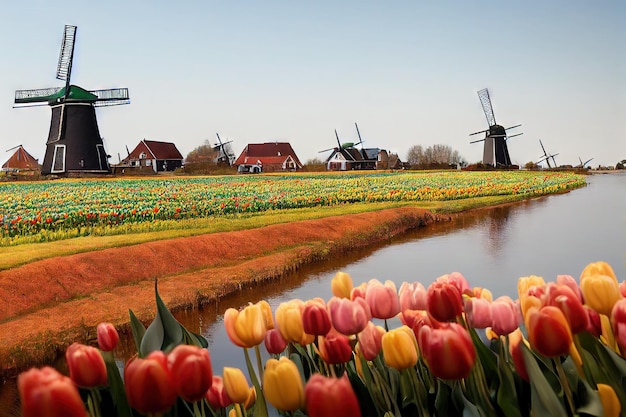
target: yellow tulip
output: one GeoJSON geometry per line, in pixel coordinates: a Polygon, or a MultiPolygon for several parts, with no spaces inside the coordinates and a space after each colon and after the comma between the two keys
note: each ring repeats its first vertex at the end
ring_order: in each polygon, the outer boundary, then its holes
{"type": "Polygon", "coordinates": [[[263,389],[266,399],[277,409],[281,411],[295,411],[304,407],[304,386],[298,369],[295,363],[283,355],[279,360],[271,359],[267,361],[263,378],[263,389]]]}
{"type": "Polygon", "coordinates": [[[581,285],[586,278],[591,276],[602,275],[607,276],[611,278],[616,282],[618,282],[616,276],[611,266],[607,262],[601,261],[590,263],[583,269],[580,277],[580,281],[581,285]]]}
{"type": "Polygon", "coordinates": [[[224,316],[224,323],[227,334],[233,343],[240,347],[249,348],[256,346],[263,342],[267,331],[267,324],[262,307],[258,304],[250,304],[240,311],[233,308],[227,309],[224,316]]]}
{"type": "Polygon", "coordinates": [[[312,343],[315,337],[304,332],[302,317],[302,313],[304,308],[304,302],[298,299],[294,299],[287,302],[281,303],[276,310],[276,324],[283,338],[289,342],[298,343],[302,345],[306,345],[312,343]]]}
{"type": "Polygon", "coordinates": [[[545,281],[543,277],[539,276],[532,275],[525,277],[520,277],[518,281],[518,296],[520,299],[527,296],[529,289],[534,286],[537,287],[541,287],[545,286],[545,281]]]}
{"type": "Polygon", "coordinates": [[[229,398],[235,403],[244,404],[250,395],[249,386],[246,378],[242,371],[238,368],[224,367],[223,376],[223,383],[229,398]]]}
{"type": "Polygon", "coordinates": [[[398,370],[409,368],[413,366],[417,363],[418,357],[417,343],[413,332],[408,326],[404,325],[384,334],[382,338],[382,348],[384,360],[387,365],[398,370]]]}
{"type": "Polygon", "coordinates": [[[525,296],[519,298],[520,311],[521,311],[524,321],[530,308],[535,308],[540,309],[543,303],[538,297],[532,296],[525,296]]]}
{"type": "Polygon", "coordinates": [[[621,411],[621,405],[619,400],[615,392],[611,386],[604,384],[598,384],[597,386],[599,395],[603,408],[605,417],[616,417],[620,415],[621,411]]]}
{"type": "Polygon", "coordinates": [[[337,272],[331,281],[331,287],[333,295],[340,298],[346,298],[350,299],[353,286],[353,282],[351,277],[348,273],[342,272],[337,272]]]}
{"type": "Polygon", "coordinates": [[[587,275],[584,277],[581,276],[581,290],[586,304],[599,313],[610,316],[614,305],[621,297],[618,283],[614,276],[606,275],[587,275]]]}
{"type": "Polygon", "coordinates": [[[263,300],[260,301],[256,303],[260,308],[262,312],[263,317],[266,329],[266,330],[270,330],[274,328],[274,324],[273,315],[271,307],[267,301],[263,300]]]}

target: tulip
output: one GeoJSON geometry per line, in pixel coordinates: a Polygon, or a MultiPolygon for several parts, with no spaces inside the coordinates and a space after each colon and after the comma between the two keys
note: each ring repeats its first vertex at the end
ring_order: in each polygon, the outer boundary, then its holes
{"type": "Polygon", "coordinates": [[[491,303],[485,299],[472,297],[467,299],[465,302],[464,308],[468,324],[474,328],[483,329],[491,326],[492,322],[492,318],[491,303]]]}
{"type": "Polygon", "coordinates": [[[623,298],[615,304],[611,314],[611,323],[615,340],[620,349],[622,354],[626,353],[626,298],[623,298]]]}
{"type": "Polygon", "coordinates": [[[99,386],[103,386],[107,384],[107,372],[103,357],[97,348],[76,343],[74,343],[67,348],[65,355],[70,374],[70,378],[80,387],[91,388],[99,386]]]}
{"type": "Polygon", "coordinates": [[[432,317],[441,322],[454,320],[463,312],[463,303],[461,295],[457,287],[452,282],[438,281],[440,282],[434,281],[429,287],[427,293],[427,311],[432,317]]]}
{"type": "Polygon", "coordinates": [[[23,417],[86,417],[87,413],[80,395],[76,386],[71,379],[61,374],[53,368],[47,366],[40,369],[33,368],[20,374],[18,378],[17,383],[23,417]]]}
{"type": "Polygon", "coordinates": [[[256,403],[257,396],[256,395],[256,390],[254,386],[250,386],[248,391],[248,395],[246,399],[243,404],[244,409],[248,410],[249,409],[256,403]]]}
{"type": "Polygon", "coordinates": [[[406,326],[402,326],[395,329],[391,330],[384,334],[381,341],[384,361],[389,366],[398,370],[402,370],[412,367],[417,363],[418,355],[417,344],[412,330],[406,326]]]}
{"type": "Polygon", "coordinates": [[[464,276],[459,272],[454,272],[439,277],[435,280],[444,283],[451,283],[455,285],[461,294],[467,294],[471,293],[471,291],[468,283],[464,276]]]}
{"type": "Polygon", "coordinates": [[[516,305],[511,298],[507,296],[503,296],[496,299],[491,305],[492,317],[492,330],[499,335],[507,335],[519,327],[519,313],[516,305]]]}
{"type": "Polygon", "coordinates": [[[547,357],[554,357],[568,354],[572,343],[572,335],[566,317],[559,308],[552,306],[546,306],[539,309],[533,308],[528,311],[526,319],[526,325],[529,341],[532,348],[541,354],[547,357]]]}
{"type": "Polygon", "coordinates": [[[256,303],[256,304],[261,310],[266,330],[272,330],[275,326],[273,315],[271,307],[267,301],[263,300],[256,303]]]}
{"type": "Polygon", "coordinates": [[[493,301],[493,297],[492,293],[488,289],[480,287],[475,287],[473,288],[472,288],[469,295],[472,297],[476,298],[480,298],[486,300],[490,302],[493,301]]]}
{"type": "Polygon", "coordinates": [[[332,329],[326,336],[320,336],[319,345],[320,357],[328,364],[340,364],[348,362],[352,359],[352,348],[348,337],[332,329]]]}
{"type": "Polygon", "coordinates": [[[372,361],[377,357],[382,348],[382,338],[385,333],[385,328],[376,325],[370,321],[362,332],[358,333],[358,342],[359,350],[367,361],[372,361]]]}
{"type": "Polygon", "coordinates": [[[213,376],[211,385],[207,392],[205,393],[205,397],[210,405],[214,410],[221,408],[225,408],[232,404],[232,400],[228,396],[225,389],[222,377],[218,376],[213,376]]]}
{"type": "Polygon", "coordinates": [[[276,310],[276,319],[277,327],[285,340],[289,342],[298,343],[302,345],[306,345],[312,343],[314,339],[313,335],[307,334],[304,330],[304,326],[302,316],[302,312],[305,304],[299,299],[294,299],[287,302],[281,303],[276,310]]]}
{"type": "Polygon", "coordinates": [[[618,397],[614,390],[610,385],[598,383],[600,384],[597,384],[598,392],[603,408],[604,414],[602,414],[606,417],[618,417],[621,412],[621,404],[618,397]]]}
{"type": "Polygon", "coordinates": [[[117,346],[119,339],[119,335],[117,331],[114,326],[110,323],[100,323],[97,327],[97,340],[99,348],[103,351],[108,352],[113,350],[117,346]]]}
{"type": "Polygon", "coordinates": [[[581,288],[586,304],[601,314],[610,316],[613,307],[618,300],[622,298],[617,280],[613,277],[608,275],[586,275],[585,277],[581,276],[581,288]]]}
{"type": "Polygon", "coordinates": [[[365,299],[368,304],[369,305],[372,317],[383,319],[389,319],[397,315],[400,311],[400,304],[395,284],[392,281],[388,280],[383,284],[379,281],[374,279],[368,282],[368,284],[365,295],[365,299]]]}
{"type": "Polygon", "coordinates": [[[523,335],[520,329],[518,328],[508,335],[509,343],[509,352],[512,358],[515,369],[519,376],[524,380],[528,382],[530,381],[528,373],[525,364],[525,360],[523,355],[521,346],[524,342],[523,335]]]}
{"type": "Polygon", "coordinates": [[[619,284],[619,286],[620,292],[622,296],[622,297],[626,298],[626,279],[619,284]]]}
{"type": "Polygon", "coordinates": [[[145,358],[136,358],[132,359],[126,364],[124,372],[124,378],[126,395],[130,406],[141,413],[146,414],[153,413],[151,414],[163,413],[176,403],[177,393],[173,385],[172,377],[167,364],[167,356],[161,351],[154,351],[145,358]]]}
{"type": "Polygon", "coordinates": [[[570,288],[581,303],[584,303],[582,292],[576,280],[572,276],[568,275],[557,275],[556,283],[559,285],[564,285],[570,288]]]}
{"type": "Polygon", "coordinates": [[[258,304],[251,304],[239,311],[233,308],[227,309],[224,316],[224,324],[227,334],[233,343],[244,348],[250,348],[258,345],[264,341],[265,335],[268,329],[266,319],[264,315],[262,307],[258,304]]]}
{"type": "Polygon", "coordinates": [[[279,360],[273,359],[269,359],[266,364],[263,379],[263,391],[267,400],[277,409],[281,411],[288,411],[293,412],[304,407],[305,402],[304,387],[298,368],[294,362],[283,356],[279,360]]]}
{"type": "Polygon", "coordinates": [[[539,276],[532,275],[525,277],[520,277],[518,280],[518,296],[520,300],[529,294],[529,290],[533,287],[541,287],[545,286],[545,280],[539,276]]]}
{"type": "Polygon", "coordinates": [[[235,403],[244,404],[250,395],[250,388],[245,376],[242,371],[238,368],[224,367],[223,374],[223,381],[228,397],[235,403]]]}
{"type": "Polygon", "coordinates": [[[368,283],[363,283],[358,286],[353,288],[351,292],[350,299],[353,300],[360,298],[365,299],[365,295],[367,290],[368,283]]]}
{"type": "Polygon", "coordinates": [[[369,306],[363,298],[357,298],[354,300],[333,297],[328,301],[327,306],[331,319],[334,328],[341,333],[348,336],[357,334],[364,329],[371,317],[369,306]]]}
{"type": "Polygon", "coordinates": [[[427,302],[426,290],[420,282],[415,282],[411,283],[403,282],[399,290],[399,298],[401,311],[410,310],[426,310],[427,302]]]}
{"type": "Polygon", "coordinates": [[[353,282],[350,275],[344,272],[337,272],[331,281],[331,287],[333,295],[340,298],[345,298],[349,299],[353,288],[353,282]]]}
{"type": "Polygon", "coordinates": [[[583,269],[580,278],[581,287],[583,282],[587,277],[600,275],[602,276],[606,276],[610,278],[617,283],[617,279],[615,274],[611,266],[607,263],[603,261],[596,262],[590,263],[583,269]]]}
{"type": "Polygon", "coordinates": [[[587,311],[584,308],[581,300],[583,295],[579,297],[573,289],[569,286],[551,283],[546,286],[546,292],[544,298],[544,305],[550,305],[558,307],[564,314],[567,319],[573,334],[577,334],[588,329],[589,325],[589,319],[587,311]]]}
{"type": "Polygon", "coordinates": [[[267,351],[271,354],[277,355],[281,353],[285,350],[288,343],[284,338],[278,329],[272,329],[267,331],[264,343],[267,351]]]}
{"type": "Polygon", "coordinates": [[[525,320],[527,316],[527,312],[532,308],[536,308],[538,309],[542,307],[543,303],[540,298],[530,295],[520,297],[519,301],[520,303],[520,309],[522,316],[525,320]]]}
{"type": "Polygon", "coordinates": [[[310,300],[304,303],[302,314],[303,329],[305,333],[313,335],[325,335],[331,330],[331,321],[324,301],[320,299],[313,300],[310,300]]]}
{"type": "Polygon", "coordinates": [[[460,325],[456,323],[449,323],[440,328],[434,329],[429,326],[424,326],[419,330],[418,339],[418,344],[425,361],[431,372],[435,377],[443,379],[459,379],[467,377],[474,365],[476,357],[476,351],[468,331],[460,325]]]}
{"type": "Polygon", "coordinates": [[[361,413],[359,402],[349,381],[346,373],[340,378],[328,377],[315,373],[310,378],[305,386],[306,410],[308,417],[326,417],[330,416],[355,417],[360,417],[361,413]]]}
{"type": "Polygon", "coordinates": [[[200,347],[189,345],[178,345],[174,349],[168,356],[168,367],[172,375],[173,381],[173,385],[179,396],[186,401],[191,402],[200,401],[211,386],[213,379],[212,366],[210,356],[208,350],[200,347]]]}
{"type": "Polygon", "coordinates": [[[595,337],[599,337],[602,333],[602,325],[600,315],[596,311],[591,308],[587,306],[582,306],[587,314],[588,318],[588,326],[586,330],[595,337]]]}
{"type": "Polygon", "coordinates": [[[429,315],[427,311],[423,310],[404,310],[400,315],[400,319],[403,324],[415,330],[416,327],[420,327],[425,324],[430,325],[437,321],[429,315]]]}

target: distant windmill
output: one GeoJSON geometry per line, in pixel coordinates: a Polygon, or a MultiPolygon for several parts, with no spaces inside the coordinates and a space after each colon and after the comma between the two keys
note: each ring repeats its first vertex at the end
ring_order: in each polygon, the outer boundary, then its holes
{"type": "Polygon", "coordinates": [[[212,147],[217,153],[218,151],[217,162],[219,164],[226,164],[231,167],[235,162],[236,158],[235,154],[234,154],[230,145],[234,141],[230,140],[222,143],[219,133],[216,133],[218,143],[212,147]]]}
{"type": "Polygon", "coordinates": [[[576,168],[585,168],[587,164],[593,160],[595,158],[591,158],[583,162],[581,158],[579,156],[580,165],[576,166],[576,168]]]}
{"type": "MultiPolygon", "coordinates": [[[[335,134],[338,146],[339,147],[330,148],[323,150],[322,150],[317,153],[323,153],[329,151],[339,151],[353,148],[357,145],[363,142],[360,139],[359,142],[353,143],[355,142],[347,142],[341,143],[336,129],[335,130],[335,134]]],[[[360,134],[358,130],[358,125],[357,127],[357,132],[359,136],[359,140],[360,138],[360,134]]]]}
{"type": "Polygon", "coordinates": [[[542,157],[537,163],[538,164],[544,161],[548,164],[548,168],[552,168],[551,163],[550,165],[550,160],[551,158],[556,169],[557,165],[554,157],[558,155],[558,153],[549,155],[548,154],[545,149],[541,141],[542,140],[539,140],[542,150],[544,154],[542,157]]]}
{"type": "Polygon", "coordinates": [[[469,142],[474,143],[484,141],[483,159],[482,164],[489,165],[496,167],[504,166],[504,167],[512,165],[507,145],[507,139],[523,134],[520,133],[509,136],[505,131],[521,126],[521,124],[516,125],[506,128],[496,123],[496,121],[488,89],[484,89],[477,92],[489,126],[488,129],[476,132],[470,134],[470,136],[482,133],[485,133],[485,138],[469,142]]]}
{"type": "Polygon", "coordinates": [[[110,173],[109,157],[105,151],[103,141],[98,128],[95,111],[95,107],[128,104],[130,102],[127,88],[121,88],[89,91],[70,83],[77,27],[66,24],[60,53],[56,78],[65,82],[65,86],[41,89],[19,90],[15,92],[15,104],[21,107],[46,104],[51,107],[52,117],[42,169],[42,174],[66,174],[74,172],[85,173],[110,173]]]}

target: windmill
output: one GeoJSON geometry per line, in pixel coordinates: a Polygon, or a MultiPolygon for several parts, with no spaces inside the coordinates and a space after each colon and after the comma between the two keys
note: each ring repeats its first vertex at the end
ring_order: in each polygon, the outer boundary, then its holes
{"type": "Polygon", "coordinates": [[[218,143],[212,147],[218,154],[217,159],[217,164],[228,164],[228,166],[232,166],[236,159],[236,157],[232,150],[230,146],[231,140],[222,143],[219,133],[216,133],[218,143]]]}
{"type": "Polygon", "coordinates": [[[341,143],[336,128],[335,130],[335,134],[338,146],[319,151],[319,153],[325,153],[323,152],[333,151],[326,160],[328,170],[340,170],[342,171],[356,169],[361,169],[364,160],[363,156],[363,152],[360,152],[354,147],[363,142],[360,138],[360,134],[357,127],[357,132],[359,136],[359,142],[347,142],[341,143]]]}
{"type": "Polygon", "coordinates": [[[548,164],[548,168],[552,168],[551,163],[550,165],[550,160],[551,158],[556,169],[557,165],[554,157],[558,155],[558,153],[549,155],[548,154],[545,149],[543,144],[542,144],[541,140],[539,140],[542,150],[544,154],[541,158],[537,163],[538,164],[544,161],[548,164]]]}
{"type": "Polygon", "coordinates": [[[353,143],[355,142],[347,142],[341,143],[336,129],[335,130],[335,134],[338,146],[338,147],[329,148],[324,150],[319,151],[318,153],[323,153],[329,151],[339,151],[353,148],[357,145],[362,143],[363,142],[360,138],[360,134],[358,130],[358,125],[357,127],[357,132],[359,136],[359,142],[353,143]]]}
{"type": "Polygon", "coordinates": [[[94,173],[111,173],[108,157],[105,151],[103,141],[98,128],[95,111],[95,107],[128,104],[130,102],[127,88],[120,88],[89,91],[70,83],[77,26],[66,25],[64,31],[58,64],[56,78],[65,82],[64,87],[54,87],[41,89],[19,90],[15,93],[15,107],[24,107],[48,104],[51,108],[52,114],[50,127],[42,169],[42,174],[94,173]]]}
{"type": "Polygon", "coordinates": [[[576,168],[585,168],[588,163],[594,159],[595,158],[591,158],[583,162],[581,158],[579,156],[580,165],[576,166],[576,168]]]}
{"type": "Polygon", "coordinates": [[[469,142],[474,143],[484,141],[483,160],[483,165],[490,165],[495,167],[508,166],[512,166],[507,145],[507,139],[523,134],[520,133],[509,136],[505,131],[521,126],[521,124],[516,125],[506,128],[497,124],[494,113],[488,89],[484,89],[477,92],[489,126],[488,129],[469,134],[471,136],[485,132],[485,138],[469,142]]]}

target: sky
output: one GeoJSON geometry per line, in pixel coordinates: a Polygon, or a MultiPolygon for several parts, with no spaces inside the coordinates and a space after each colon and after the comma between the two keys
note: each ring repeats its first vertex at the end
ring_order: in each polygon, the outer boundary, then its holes
{"type": "Polygon", "coordinates": [[[64,86],[55,78],[64,25],[78,25],[71,82],[88,90],[128,87],[131,104],[97,109],[98,126],[112,164],[118,162],[143,139],[174,142],[184,156],[207,140],[214,145],[218,132],[222,140],[232,140],[233,150],[238,156],[248,143],[289,142],[302,162],[330,155],[319,151],[336,146],[335,128],[342,142],[357,142],[357,122],[365,147],[388,149],[405,159],[410,146],[444,144],[456,150],[471,164],[482,159],[482,143],[470,144],[470,133],[488,128],[476,91],[488,87],[497,123],[506,127],[523,124],[509,133],[524,133],[507,141],[512,163],[537,162],[543,155],[539,139],[560,166],[593,158],[590,166],[612,166],[626,156],[626,2],[621,0],[591,1],[366,1],[179,1],[37,1],[3,2],[0,18],[0,42],[3,58],[0,68],[0,163],[12,155],[9,149],[20,144],[42,162],[52,114],[48,106],[13,108],[14,90],[64,86]]]}

